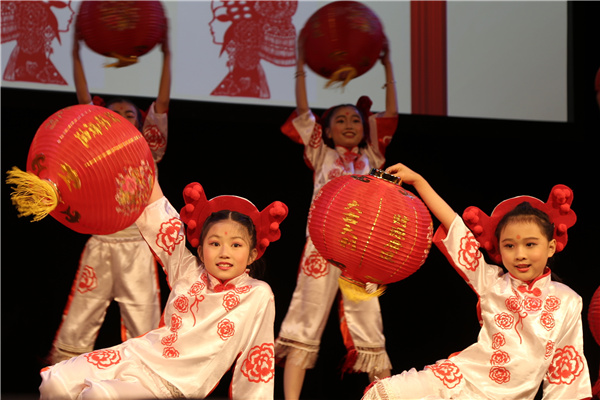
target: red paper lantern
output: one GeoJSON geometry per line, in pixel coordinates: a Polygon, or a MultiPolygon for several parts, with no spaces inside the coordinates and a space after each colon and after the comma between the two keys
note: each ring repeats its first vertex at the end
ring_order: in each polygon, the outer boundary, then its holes
{"type": "Polygon", "coordinates": [[[116,57],[119,61],[109,66],[121,67],[137,62],[137,58],[149,52],[157,43],[162,42],[167,30],[167,21],[161,1],[103,1],[87,0],[82,2],[77,17],[77,31],[88,47],[95,52],[110,57],[116,57]]]}
{"type": "Polygon", "coordinates": [[[356,286],[365,288],[367,283],[383,285],[401,280],[412,274],[425,262],[431,246],[433,229],[432,220],[428,210],[422,201],[410,192],[401,187],[396,177],[374,168],[369,175],[343,175],[325,184],[312,203],[308,219],[309,233],[316,248],[324,258],[342,270],[341,283],[351,283],[356,286]]]}
{"type": "Polygon", "coordinates": [[[590,302],[588,312],[588,319],[590,330],[594,338],[598,345],[600,345],[600,287],[598,287],[594,293],[590,302]]]}
{"type": "Polygon", "coordinates": [[[13,201],[22,216],[34,215],[34,222],[49,214],[58,221],[77,232],[88,234],[110,234],[131,226],[139,216],[149,200],[155,176],[155,168],[150,148],[142,135],[129,121],[107,108],[91,105],[77,105],[62,109],[51,116],[40,126],[30,146],[27,162],[27,173],[14,168],[10,172],[6,183],[16,185],[12,194],[13,201]]]}
{"type": "Polygon", "coordinates": [[[343,85],[371,69],[380,56],[385,40],[385,36],[382,24],[376,14],[364,4],[354,1],[336,1],[323,6],[308,19],[300,34],[301,38],[304,42],[305,62],[316,73],[328,79],[328,86],[335,82],[343,82],[343,85]]]}

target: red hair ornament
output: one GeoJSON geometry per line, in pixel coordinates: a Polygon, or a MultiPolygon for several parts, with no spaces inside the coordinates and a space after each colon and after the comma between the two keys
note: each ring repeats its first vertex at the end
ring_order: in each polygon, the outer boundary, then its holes
{"type": "Polygon", "coordinates": [[[495,235],[496,227],[505,214],[512,210],[518,205],[524,202],[529,202],[533,207],[546,213],[550,217],[550,222],[554,224],[554,238],[557,242],[556,252],[562,251],[566,245],[568,239],[567,230],[575,224],[576,220],[576,214],[571,208],[573,197],[573,192],[569,187],[560,184],[553,187],[548,199],[545,203],[539,199],[529,196],[520,196],[505,200],[496,206],[490,216],[487,215],[477,207],[471,206],[466,209],[463,214],[463,219],[476,238],[494,262],[501,263],[501,256],[498,248],[497,239],[495,235]]]}
{"type": "Polygon", "coordinates": [[[248,200],[242,197],[226,195],[207,200],[204,190],[198,182],[189,183],[184,189],[183,196],[186,205],[181,209],[180,216],[182,220],[187,226],[186,234],[191,247],[197,248],[200,244],[200,237],[203,225],[206,219],[214,212],[225,210],[235,211],[249,216],[253,222],[256,230],[257,240],[256,247],[258,251],[256,260],[260,258],[270,243],[279,239],[281,235],[279,227],[281,222],[285,219],[288,213],[288,207],[280,201],[276,201],[267,206],[263,211],[259,212],[255,205],[248,200]]]}

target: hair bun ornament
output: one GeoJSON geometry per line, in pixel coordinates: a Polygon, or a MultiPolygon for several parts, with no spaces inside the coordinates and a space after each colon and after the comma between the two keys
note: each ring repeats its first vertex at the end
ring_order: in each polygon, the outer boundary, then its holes
{"type": "Polygon", "coordinates": [[[576,223],[576,214],[571,208],[573,197],[573,192],[569,187],[560,184],[553,187],[546,203],[532,196],[519,196],[505,200],[496,206],[490,216],[486,215],[483,211],[474,206],[467,207],[463,213],[463,219],[476,238],[494,262],[500,263],[501,259],[495,235],[496,228],[501,219],[510,211],[523,202],[528,202],[535,208],[544,212],[549,216],[550,222],[554,224],[554,233],[553,237],[557,242],[556,252],[562,251],[566,245],[568,240],[567,230],[576,223]]]}
{"type": "Polygon", "coordinates": [[[181,220],[187,225],[186,232],[189,244],[196,249],[200,244],[200,237],[203,225],[207,218],[214,212],[225,210],[235,211],[250,216],[255,226],[257,238],[257,260],[261,257],[269,244],[281,238],[280,223],[287,217],[288,207],[278,200],[272,203],[260,212],[253,203],[246,199],[241,197],[228,195],[218,196],[208,201],[203,188],[197,181],[189,184],[184,188],[183,195],[185,204],[180,213],[181,220]]]}

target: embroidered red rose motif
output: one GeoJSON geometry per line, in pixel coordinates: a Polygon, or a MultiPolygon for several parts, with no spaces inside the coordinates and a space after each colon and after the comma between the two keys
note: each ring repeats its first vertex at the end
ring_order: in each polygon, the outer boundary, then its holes
{"type": "Polygon", "coordinates": [[[223,298],[223,302],[222,304],[225,309],[225,310],[230,311],[239,305],[240,301],[240,297],[232,291],[228,292],[227,292],[223,298]]]}
{"type": "Polygon", "coordinates": [[[327,175],[327,180],[329,181],[334,179],[343,175],[342,173],[342,169],[338,168],[334,168],[330,170],[327,175]]]}
{"type": "Polygon", "coordinates": [[[182,243],[185,237],[181,234],[182,222],[177,218],[171,218],[170,220],[162,223],[158,234],[157,235],[156,242],[157,246],[166,252],[171,256],[177,244],[182,243]]]}
{"type": "Polygon", "coordinates": [[[234,291],[238,294],[244,294],[249,292],[252,286],[250,285],[244,285],[246,286],[236,287],[235,286],[234,291]]]}
{"type": "Polygon", "coordinates": [[[522,309],[523,305],[520,298],[516,296],[510,296],[505,300],[505,304],[508,310],[509,311],[518,314],[522,309]]]}
{"type": "Polygon", "coordinates": [[[312,135],[311,136],[309,142],[309,146],[313,148],[317,148],[321,146],[322,140],[322,128],[319,124],[315,124],[312,135]]]}
{"type": "Polygon", "coordinates": [[[247,377],[250,382],[268,382],[274,378],[275,370],[274,343],[266,343],[259,346],[256,346],[251,349],[249,354],[242,364],[241,369],[242,374],[247,377]]]}
{"type": "Polygon", "coordinates": [[[88,265],[85,265],[81,272],[79,280],[77,287],[78,292],[85,293],[94,290],[97,286],[97,279],[94,268],[88,265]]]}
{"type": "Polygon", "coordinates": [[[573,346],[564,346],[566,347],[557,349],[552,360],[547,372],[547,377],[550,384],[570,384],[581,374],[584,369],[583,359],[573,346]]]}
{"type": "Polygon", "coordinates": [[[189,304],[189,300],[187,296],[181,295],[174,300],[174,306],[176,310],[182,313],[186,313],[188,310],[189,304]]]}
{"type": "Polygon", "coordinates": [[[495,366],[490,369],[490,371],[489,375],[490,379],[499,384],[509,383],[510,379],[510,372],[504,367],[499,366],[495,366]]]}
{"type": "Polygon", "coordinates": [[[492,348],[494,349],[498,349],[506,344],[505,338],[503,334],[501,333],[497,333],[493,335],[492,342],[492,348]]]}
{"type": "Polygon", "coordinates": [[[450,389],[456,387],[461,381],[463,377],[461,371],[455,364],[448,360],[447,360],[436,363],[437,364],[426,367],[431,370],[437,378],[441,380],[444,385],[445,386],[450,389]]]}
{"type": "Polygon", "coordinates": [[[523,303],[524,307],[527,311],[540,311],[542,307],[542,301],[540,298],[536,297],[532,297],[526,296],[523,303]]]}
{"type": "Polygon", "coordinates": [[[493,353],[490,360],[491,365],[503,365],[507,364],[510,360],[510,357],[508,353],[504,351],[500,350],[498,350],[493,353]]]}
{"type": "Polygon", "coordinates": [[[554,341],[550,340],[549,339],[546,345],[546,349],[544,358],[546,359],[550,357],[552,355],[554,348],[554,341]]]}
{"type": "Polygon", "coordinates": [[[540,320],[541,325],[547,330],[549,331],[554,328],[555,324],[555,322],[554,317],[552,313],[546,312],[545,311],[541,313],[540,320]]]}
{"type": "Polygon", "coordinates": [[[458,254],[458,263],[462,266],[469,270],[474,271],[478,268],[480,261],[481,257],[481,253],[479,251],[479,244],[476,240],[472,233],[469,231],[466,236],[461,239],[460,244],[460,248],[458,254]]]}
{"type": "Polygon", "coordinates": [[[316,250],[313,251],[307,256],[302,264],[302,270],[305,275],[310,276],[316,279],[325,276],[329,273],[329,267],[327,262],[316,250]]]}
{"type": "Polygon", "coordinates": [[[173,333],[166,336],[161,339],[161,344],[164,346],[171,346],[177,341],[178,337],[177,333],[173,333]]]}
{"type": "Polygon", "coordinates": [[[188,293],[191,297],[195,297],[201,293],[201,292],[205,287],[205,283],[204,283],[200,281],[195,281],[197,282],[194,282],[188,291],[188,293]]]}
{"type": "Polygon", "coordinates": [[[546,311],[551,312],[557,311],[560,307],[561,301],[558,297],[552,296],[548,296],[545,301],[544,308],[546,311]]]}
{"type": "Polygon", "coordinates": [[[108,349],[98,350],[84,355],[88,363],[95,365],[99,369],[105,369],[113,365],[119,364],[121,360],[121,356],[119,350],[108,349]]]}
{"type": "Polygon", "coordinates": [[[166,146],[166,139],[161,133],[159,129],[156,125],[145,126],[143,131],[143,135],[147,142],[151,150],[155,151],[162,148],[166,146]]]}
{"type": "Polygon", "coordinates": [[[220,321],[217,326],[217,332],[219,336],[222,340],[226,340],[234,335],[235,331],[235,326],[233,322],[227,319],[223,319],[225,320],[220,321]]]}
{"type": "Polygon", "coordinates": [[[497,326],[501,328],[506,330],[511,328],[513,325],[514,321],[514,317],[508,313],[502,312],[502,313],[495,315],[494,319],[497,326]]]}
{"type": "Polygon", "coordinates": [[[166,347],[163,349],[163,353],[162,355],[163,357],[168,359],[173,358],[178,358],[179,356],[179,352],[173,347],[166,347]]]}
{"type": "Polygon", "coordinates": [[[182,318],[177,314],[173,314],[171,317],[171,325],[170,329],[172,332],[176,332],[178,330],[182,327],[182,318]]]}
{"type": "Polygon", "coordinates": [[[355,171],[359,171],[364,169],[365,167],[365,163],[363,159],[359,159],[354,163],[355,169],[355,171]]]}

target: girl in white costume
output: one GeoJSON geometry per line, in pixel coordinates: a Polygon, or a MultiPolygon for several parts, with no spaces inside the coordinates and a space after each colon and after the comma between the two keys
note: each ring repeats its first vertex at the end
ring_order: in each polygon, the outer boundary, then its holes
{"type": "Polygon", "coordinates": [[[431,187],[423,177],[401,164],[387,168],[387,172],[400,177],[404,183],[413,185],[422,199],[441,224],[433,240],[457,271],[477,293],[479,298],[478,310],[482,327],[475,344],[420,371],[413,369],[373,383],[366,391],[363,399],[534,399],[541,383],[545,399],[583,399],[591,397],[591,386],[587,363],[583,350],[582,312],[582,298],[564,284],[553,281],[547,263],[554,253],[563,249],[567,241],[567,229],[575,223],[576,217],[570,207],[573,197],[572,191],[564,185],[555,185],[546,204],[530,196],[519,196],[500,203],[489,217],[476,207],[468,207],[461,219],[431,187]],[[491,259],[503,265],[508,272],[504,272],[499,266],[488,264],[479,250],[480,246],[484,247],[491,259]]]}
{"type": "MultiPolygon", "coordinates": [[[[281,128],[282,132],[298,143],[305,144],[304,160],[314,172],[313,198],[326,183],[339,176],[349,174],[367,174],[373,168],[381,168],[385,161],[385,150],[396,131],[398,120],[397,103],[392,64],[387,42],[381,59],[385,72],[385,111],[375,114],[370,113],[371,100],[366,96],[362,96],[356,105],[343,104],[332,107],[318,120],[309,108],[305,80],[303,43],[299,39],[295,90],[296,98],[296,109],[281,128]]],[[[314,368],[318,355],[321,338],[333,303],[339,291],[338,279],[342,272],[320,256],[307,233],[307,239],[298,272],[296,287],[288,310],[276,341],[276,357],[284,366],[284,391],[286,400],[298,399],[303,385],[306,369],[314,368]]],[[[370,378],[390,376],[391,364],[385,348],[385,339],[379,302],[376,297],[360,302],[351,301],[341,294],[339,305],[340,320],[344,343],[348,354],[342,369],[347,372],[364,372],[369,374],[370,378]]]]}
{"type": "Polygon", "coordinates": [[[171,290],[160,327],[116,346],[81,355],[42,370],[41,399],[103,399],[204,398],[209,395],[229,369],[234,368],[230,391],[233,399],[273,399],[275,362],[273,329],[275,310],[273,294],[268,284],[250,277],[247,267],[261,257],[269,243],[280,238],[279,224],[287,215],[287,207],[282,202],[274,202],[261,212],[248,200],[234,196],[219,196],[208,201],[200,184],[192,182],[184,190],[185,205],[181,211],[181,218],[162,194],[157,183],[149,204],[136,222],[140,231],[165,270],[171,290]],[[198,249],[198,258],[187,249],[183,223],[187,224],[187,237],[191,246],[198,249]]]}
{"type": "MultiPolygon", "coordinates": [[[[53,364],[92,350],[109,305],[114,299],[119,305],[122,324],[121,335],[123,340],[140,335],[158,327],[161,312],[159,279],[156,261],[135,225],[109,235],[92,235],[86,243],[65,309],[48,358],[48,363],[53,364]]],[[[80,104],[94,104],[104,106],[121,115],[141,131],[151,150],[155,164],[161,161],[166,151],[168,127],[167,114],[170,101],[171,69],[171,57],[167,38],[162,42],[163,62],[157,97],[144,117],[136,105],[125,99],[117,98],[105,104],[102,99],[89,93],[87,82],[79,53],[79,38],[75,35],[73,49],[73,71],[77,97],[80,104]]]]}

